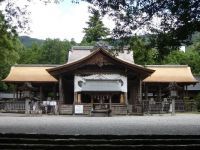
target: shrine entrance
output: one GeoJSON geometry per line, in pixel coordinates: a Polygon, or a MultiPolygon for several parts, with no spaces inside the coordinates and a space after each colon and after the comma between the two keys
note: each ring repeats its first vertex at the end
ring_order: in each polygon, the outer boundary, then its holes
{"type": "Polygon", "coordinates": [[[81,97],[81,103],[85,104],[89,103],[96,104],[106,104],[113,103],[117,104],[123,101],[123,97],[120,95],[124,95],[123,94],[122,92],[109,92],[111,93],[107,92],[82,92],[80,93],[81,97]]]}

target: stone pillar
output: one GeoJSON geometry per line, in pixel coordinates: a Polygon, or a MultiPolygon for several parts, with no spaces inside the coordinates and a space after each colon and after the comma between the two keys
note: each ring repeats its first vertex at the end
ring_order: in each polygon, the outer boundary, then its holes
{"type": "Polygon", "coordinates": [[[30,101],[31,103],[30,99],[26,98],[25,101],[25,114],[30,114],[31,109],[30,106],[30,101]]]}

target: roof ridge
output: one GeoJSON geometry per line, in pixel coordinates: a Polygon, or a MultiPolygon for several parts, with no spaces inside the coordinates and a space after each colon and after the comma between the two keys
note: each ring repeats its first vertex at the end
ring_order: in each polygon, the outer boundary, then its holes
{"type": "Polygon", "coordinates": [[[145,67],[156,67],[169,68],[181,68],[190,67],[187,65],[145,65],[145,67]]]}
{"type": "Polygon", "coordinates": [[[61,65],[59,64],[16,64],[12,66],[16,67],[56,67],[61,65]]]}

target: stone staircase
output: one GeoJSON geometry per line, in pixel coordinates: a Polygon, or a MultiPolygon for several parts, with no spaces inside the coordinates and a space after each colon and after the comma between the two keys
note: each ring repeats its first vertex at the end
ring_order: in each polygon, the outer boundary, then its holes
{"type": "Polygon", "coordinates": [[[66,135],[46,135],[24,134],[0,134],[0,150],[14,149],[18,149],[22,150],[27,149],[38,149],[36,150],[43,149],[41,150],[58,149],[56,150],[62,149],[73,150],[78,149],[83,150],[87,149],[88,150],[108,150],[112,149],[119,150],[123,149],[146,150],[162,150],[166,149],[185,150],[192,149],[200,150],[200,136],[196,136],[184,135],[185,136],[176,135],[172,136],[168,135],[141,135],[133,136],[111,135],[72,135],[74,136],[66,135]]]}

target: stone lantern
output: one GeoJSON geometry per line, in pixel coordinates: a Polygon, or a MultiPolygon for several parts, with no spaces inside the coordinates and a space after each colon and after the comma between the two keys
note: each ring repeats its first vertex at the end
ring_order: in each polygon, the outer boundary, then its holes
{"type": "Polygon", "coordinates": [[[178,94],[178,90],[182,88],[176,84],[178,83],[174,82],[171,82],[168,87],[168,89],[170,93],[170,97],[172,104],[171,102],[172,110],[172,115],[175,115],[175,99],[177,98],[178,94]]]}

